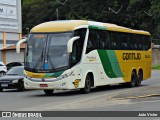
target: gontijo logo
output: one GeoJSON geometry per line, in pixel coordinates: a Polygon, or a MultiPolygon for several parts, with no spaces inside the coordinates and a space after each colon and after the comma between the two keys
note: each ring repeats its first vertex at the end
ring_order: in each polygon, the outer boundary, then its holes
{"type": "Polygon", "coordinates": [[[124,61],[125,60],[140,60],[141,58],[141,54],[139,53],[123,53],[122,57],[124,61]]]}

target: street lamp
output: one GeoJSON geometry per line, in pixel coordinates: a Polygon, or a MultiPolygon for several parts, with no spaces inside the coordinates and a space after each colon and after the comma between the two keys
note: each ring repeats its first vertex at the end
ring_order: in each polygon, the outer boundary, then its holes
{"type": "Polygon", "coordinates": [[[27,32],[28,35],[29,33],[29,28],[26,28],[27,32]]]}

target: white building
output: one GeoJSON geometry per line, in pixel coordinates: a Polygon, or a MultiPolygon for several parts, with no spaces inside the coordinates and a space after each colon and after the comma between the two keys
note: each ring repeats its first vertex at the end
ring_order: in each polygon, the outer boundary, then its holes
{"type": "Polygon", "coordinates": [[[18,61],[17,58],[17,56],[19,60],[22,61],[21,59],[23,59],[24,55],[22,54],[17,55],[15,50],[9,51],[7,51],[7,47],[12,46],[10,45],[15,45],[22,37],[22,25],[21,4],[21,0],[0,0],[0,51],[0,61],[3,61],[5,63],[13,62],[17,62],[18,61]],[[14,54],[15,52],[15,56],[14,54]]]}

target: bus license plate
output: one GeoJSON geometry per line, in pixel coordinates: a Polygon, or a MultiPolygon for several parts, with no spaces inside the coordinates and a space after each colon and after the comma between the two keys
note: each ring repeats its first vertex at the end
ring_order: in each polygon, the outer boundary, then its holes
{"type": "Polygon", "coordinates": [[[1,84],[1,87],[8,87],[8,84],[1,84]]]}
{"type": "Polygon", "coordinates": [[[48,85],[46,84],[41,84],[38,86],[43,87],[48,87],[48,85]]]}

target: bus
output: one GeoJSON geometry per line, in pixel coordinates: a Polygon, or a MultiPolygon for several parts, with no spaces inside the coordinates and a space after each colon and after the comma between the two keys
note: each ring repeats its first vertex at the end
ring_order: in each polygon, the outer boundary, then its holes
{"type": "Polygon", "coordinates": [[[17,52],[21,51],[20,50],[20,44],[26,42],[25,56],[24,65],[24,85],[26,89],[37,89],[44,90],[45,94],[49,95],[53,94],[54,90],[67,90],[77,89],[81,90],[85,93],[89,93],[93,87],[109,85],[118,84],[125,84],[131,86],[131,87],[140,86],[142,81],[147,79],[151,77],[152,52],[151,45],[150,33],[142,30],[135,30],[113,24],[92,21],[80,20],[66,20],[64,21],[56,21],[46,22],[38,25],[32,28],[27,39],[20,40],[17,44],[17,52]]]}

